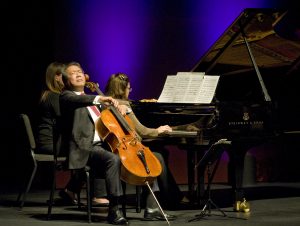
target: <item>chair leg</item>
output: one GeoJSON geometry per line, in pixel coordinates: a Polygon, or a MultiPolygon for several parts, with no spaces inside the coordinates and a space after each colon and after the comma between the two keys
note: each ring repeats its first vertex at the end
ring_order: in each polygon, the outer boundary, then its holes
{"type": "Polygon", "coordinates": [[[86,190],[87,194],[86,192],[87,200],[87,208],[88,222],[91,223],[91,199],[90,194],[91,196],[90,192],[91,194],[90,183],[90,176],[89,171],[85,171],[86,175],[86,190]]]}
{"type": "MultiPolygon", "coordinates": [[[[77,206],[80,211],[81,209],[83,205],[82,206],[81,195],[81,188],[80,190],[76,192],[77,202],[78,203],[77,206]]],[[[71,177],[75,177],[76,174],[78,174],[78,171],[76,170],[71,170],[71,177]]]]}
{"type": "Polygon", "coordinates": [[[34,163],[34,167],[33,169],[29,180],[27,184],[25,192],[19,194],[18,199],[18,203],[21,199],[20,208],[21,211],[23,207],[26,200],[27,193],[28,193],[31,187],[33,179],[34,179],[37,169],[37,163],[34,159],[33,161],[34,163]]]}
{"type": "MultiPolygon", "coordinates": [[[[141,193],[142,187],[137,185],[136,188],[136,212],[139,213],[141,212],[141,193]]],[[[122,201],[122,211],[125,218],[126,216],[126,205],[127,201],[126,188],[126,183],[122,181],[123,198],[122,201]]]]}
{"type": "Polygon", "coordinates": [[[52,208],[54,200],[54,194],[56,187],[56,163],[53,163],[53,178],[52,185],[50,193],[49,201],[48,205],[48,209],[47,220],[50,220],[51,218],[52,208]]]}
{"type": "Polygon", "coordinates": [[[140,186],[136,186],[136,212],[139,213],[141,212],[141,193],[142,187],[140,186]]]}
{"type": "Polygon", "coordinates": [[[77,192],[76,196],[77,194],[77,202],[78,202],[77,206],[79,210],[82,208],[81,196],[81,192],[80,194],[81,191],[77,192]]]}
{"type": "Polygon", "coordinates": [[[122,212],[124,217],[126,218],[126,205],[127,201],[126,198],[126,184],[123,180],[121,183],[123,192],[122,205],[122,212]]]}

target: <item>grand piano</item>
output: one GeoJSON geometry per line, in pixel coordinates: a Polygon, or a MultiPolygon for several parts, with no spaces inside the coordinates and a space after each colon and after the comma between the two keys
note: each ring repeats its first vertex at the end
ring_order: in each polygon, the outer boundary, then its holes
{"type": "MultiPolygon", "coordinates": [[[[196,146],[207,148],[211,144],[221,138],[225,138],[232,141],[232,147],[228,152],[230,160],[228,177],[234,192],[234,201],[241,201],[245,196],[242,184],[243,180],[244,158],[248,149],[271,139],[275,139],[283,133],[291,131],[299,131],[300,124],[296,117],[299,112],[299,106],[296,93],[299,88],[300,44],[300,20],[296,12],[278,9],[258,9],[250,8],[243,11],[201,58],[191,71],[198,72],[204,72],[209,75],[220,75],[219,83],[216,91],[214,100],[211,104],[157,103],[133,101],[132,106],[135,113],[143,124],[151,127],[168,124],[181,130],[188,129],[187,125],[197,126],[200,130],[194,138],[185,134],[176,134],[177,140],[171,140],[172,144],[186,145],[192,149],[196,146]]],[[[166,143],[171,141],[167,138],[162,138],[166,143]]],[[[193,180],[193,174],[190,174],[188,180],[193,180]]],[[[189,190],[194,185],[189,181],[189,190]]],[[[198,199],[202,198],[200,193],[198,199]]],[[[191,171],[193,166],[189,166],[191,171]]]]}

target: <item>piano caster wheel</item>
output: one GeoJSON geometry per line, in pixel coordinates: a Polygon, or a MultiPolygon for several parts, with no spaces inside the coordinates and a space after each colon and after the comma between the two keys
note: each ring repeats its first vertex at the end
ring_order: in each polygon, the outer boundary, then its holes
{"type": "Polygon", "coordinates": [[[244,197],[243,201],[236,201],[234,204],[234,208],[233,206],[234,211],[239,212],[243,212],[245,213],[250,212],[250,205],[248,201],[247,202],[245,198],[244,197]]]}

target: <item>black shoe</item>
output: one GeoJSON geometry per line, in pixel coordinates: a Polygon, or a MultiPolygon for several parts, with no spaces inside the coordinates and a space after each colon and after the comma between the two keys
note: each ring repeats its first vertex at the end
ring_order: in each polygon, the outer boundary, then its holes
{"type": "Polygon", "coordinates": [[[76,205],[78,204],[77,200],[72,198],[66,191],[62,190],[60,190],[59,195],[62,199],[65,204],[70,205],[76,205]]]}
{"type": "Polygon", "coordinates": [[[165,218],[166,217],[169,221],[175,220],[176,218],[176,216],[167,214],[165,212],[165,217],[163,215],[159,209],[160,208],[153,208],[155,209],[150,208],[146,208],[144,212],[144,220],[150,221],[157,220],[166,220],[165,218]]]}
{"type": "Polygon", "coordinates": [[[126,218],[124,218],[120,210],[109,210],[108,216],[107,219],[110,224],[119,225],[128,225],[129,223],[126,218]]]}

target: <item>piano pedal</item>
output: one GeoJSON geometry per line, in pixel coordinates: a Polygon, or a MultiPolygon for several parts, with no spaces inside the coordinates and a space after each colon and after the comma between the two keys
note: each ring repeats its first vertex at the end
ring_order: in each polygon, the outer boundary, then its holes
{"type": "Polygon", "coordinates": [[[250,205],[248,201],[247,202],[245,198],[243,198],[243,201],[236,201],[234,204],[234,208],[233,206],[234,211],[238,212],[242,212],[246,213],[250,212],[250,205]]]}

